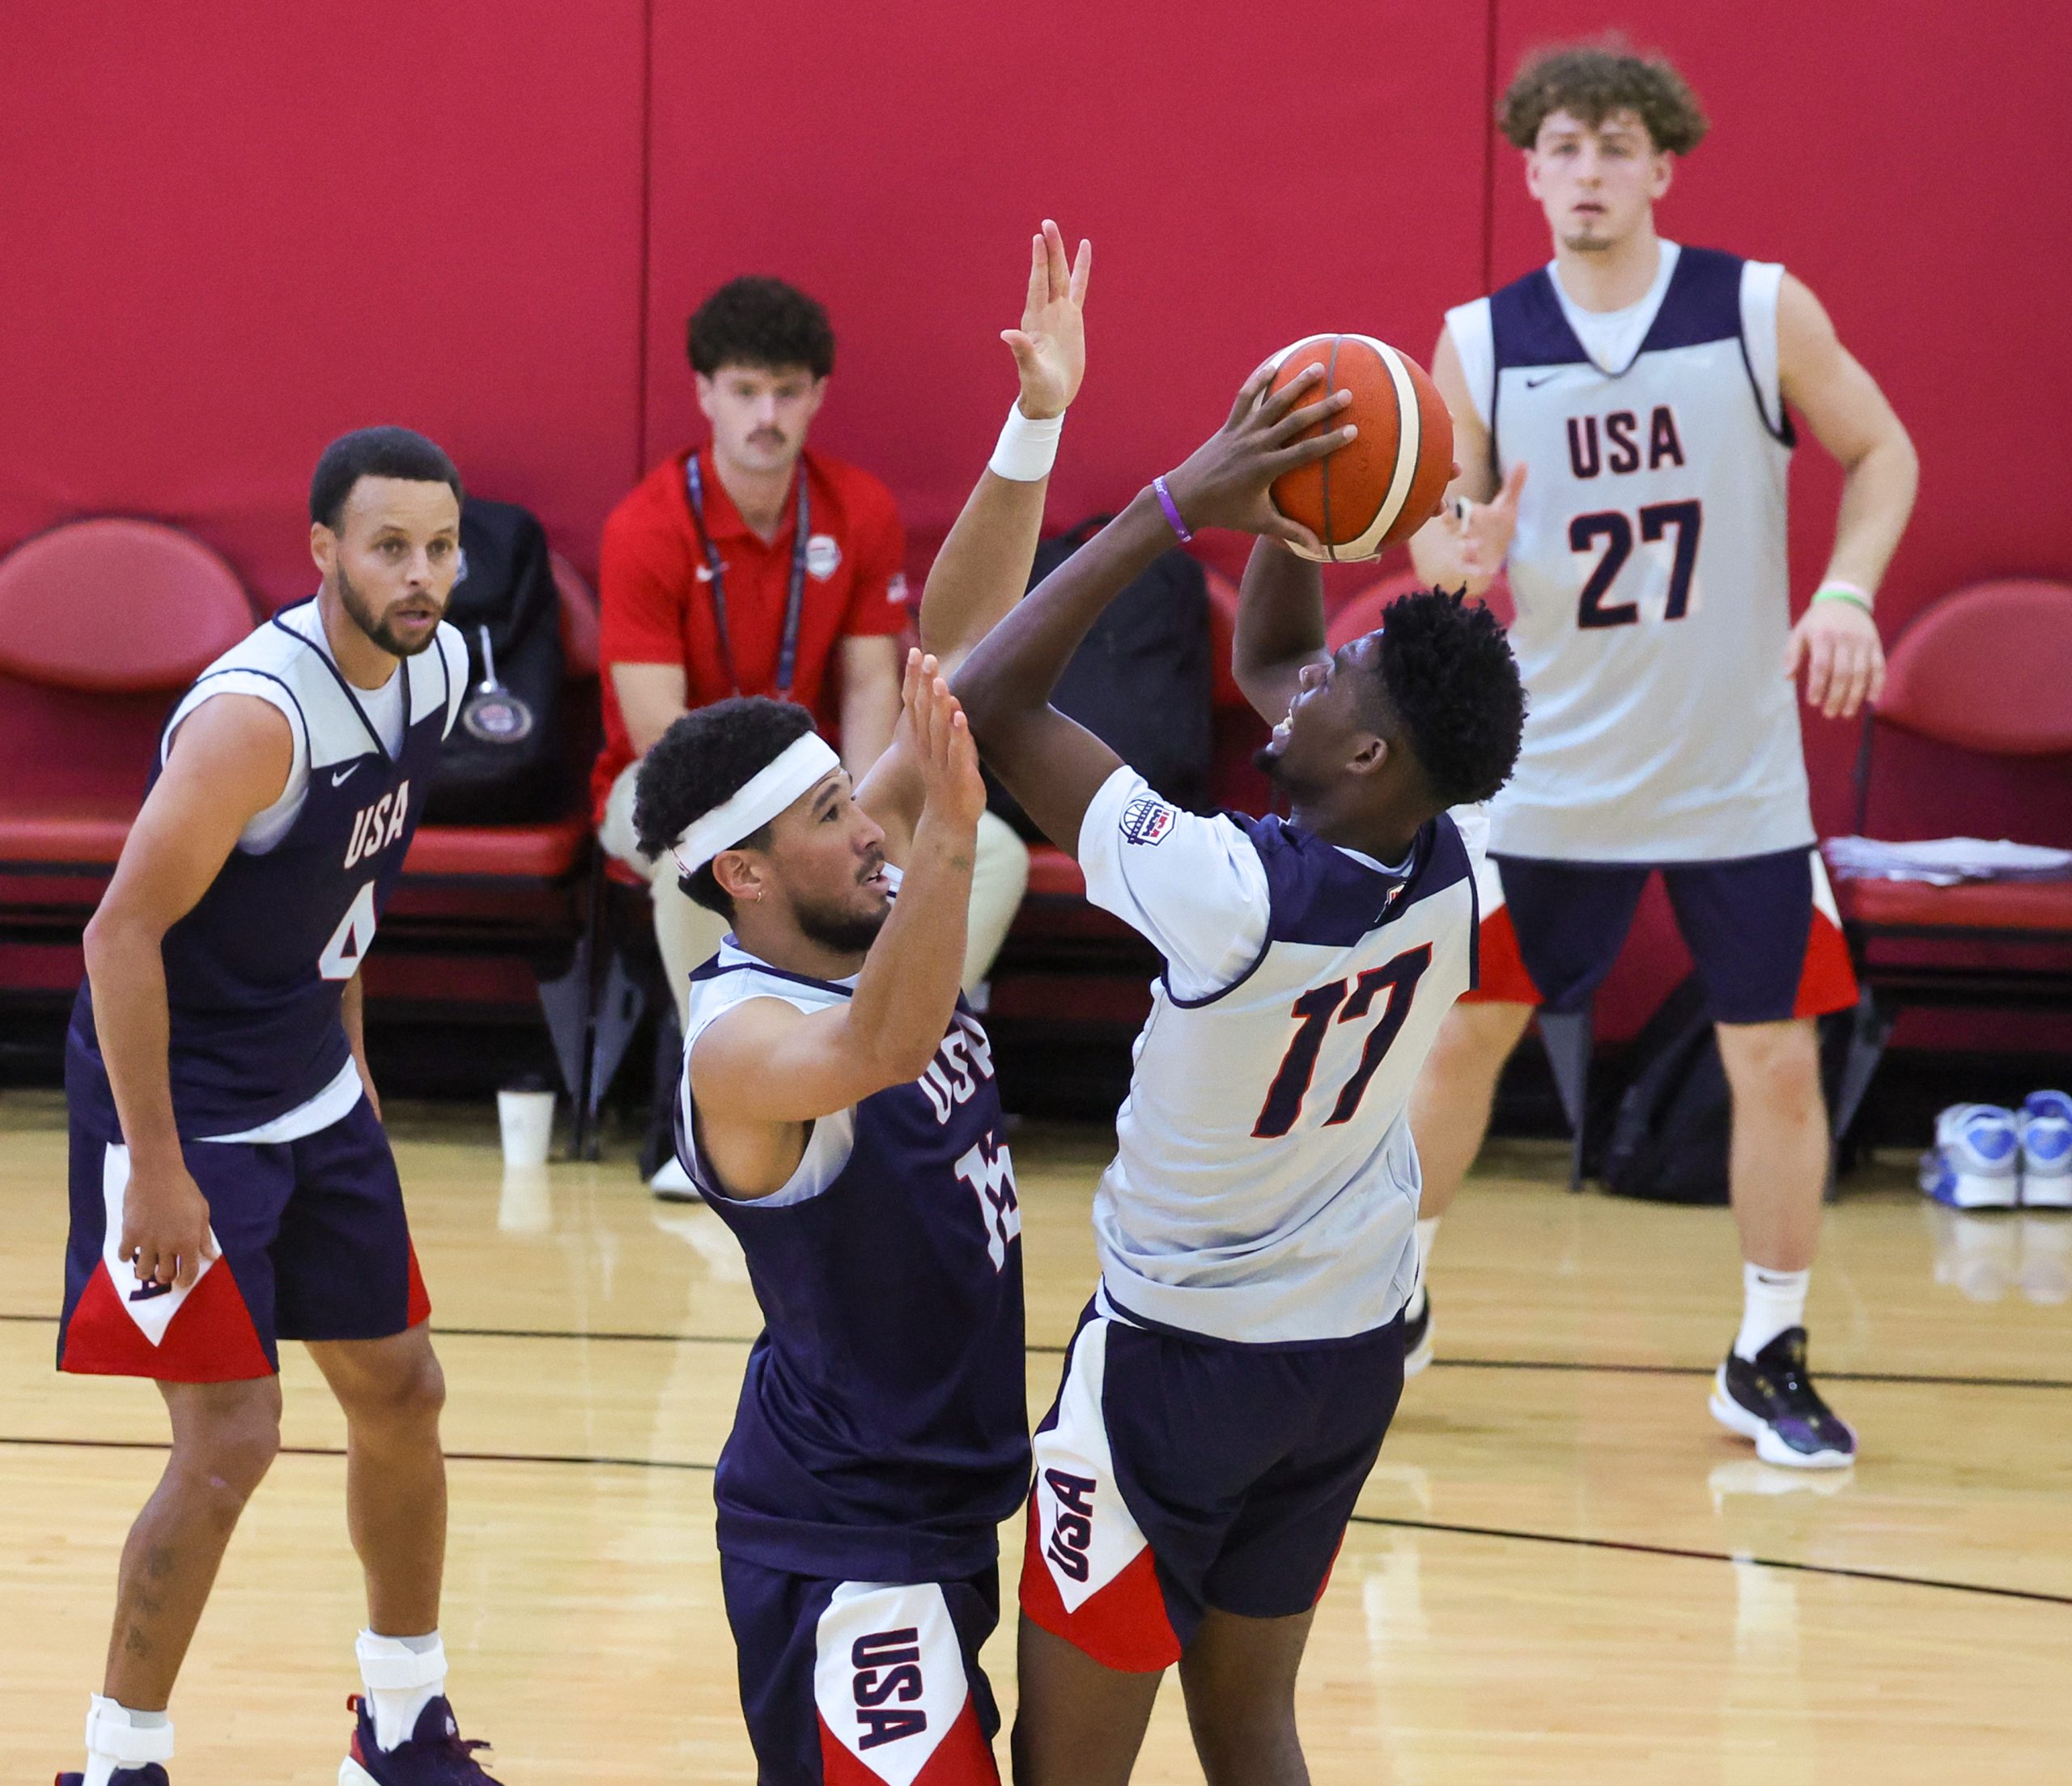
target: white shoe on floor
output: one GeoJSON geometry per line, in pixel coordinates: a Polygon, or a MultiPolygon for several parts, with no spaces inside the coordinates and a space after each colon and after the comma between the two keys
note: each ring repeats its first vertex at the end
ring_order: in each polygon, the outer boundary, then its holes
{"type": "Polygon", "coordinates": [[[679,1203],[699,1201],[699,1195],[688,1173],[677,1157],[673,1154],[656,1173],[649,1181],[649,1187],[657,1199],[679,1203]]]}

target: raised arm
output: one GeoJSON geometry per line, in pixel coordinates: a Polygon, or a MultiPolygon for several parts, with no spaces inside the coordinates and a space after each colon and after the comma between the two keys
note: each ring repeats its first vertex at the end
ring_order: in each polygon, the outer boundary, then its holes
{"type": "MultiPolygon", "coordinates": [[[[1068,265],[1062,235],[1055,222],[1046,218],[1042,232],[1032,239],[1029,278],[1021,327],[1001,333],[1015,357],[1020,385],[1017,400],[1000,443],[932,564],[923,590],[918,620],[921,643],[949,676],[1025,590],[1042,522],[1049,473],[1061,422],[1083,379],[1085,363],[1083,312],[1091,265],[1091,244],[1081,241],[1075,263],[1068,265]]],[[[918,766],[901,750],[897,732],[893,744],[858,787],[858,801],[887,833],[887,857],[902,863],[922,804],[918,766]]]]}
{"type": "Polygon", "coordinates": [[[1499,486],[1495,470],[1493,441],[1474,403],[1451,331],[1443,327],[1432,358],[1432,378],[1452,418],[1455,452],[1460,469],[1449,485],[1441,512],[1412,536],[1408,546],[1416,575],[1427,585],[1448,589],[1465,588],[1469,596],[1480,598],[1501,569],[1515,529],[1518,503],[1527,472],[1523,461],[1514,464],[1499,486]]]}
{"type": "MultiPolygon", "coordinates": [[[[1106,745],[1048,705],[1051,691],[1093,621],[1121,591],[1174,541],[1174,530],[1154,490],[1147,489],[992,630],[954,679],[986,759],[1053,843],[1076,857],[1085,808],[1121,761],[1106,745]]],[[[1340,413],[1351,399],[1343,392],[1297,409],[1323,377],[1322,367],[1311,368],[1276,393],[1267,394],[1272,369],[1263,366],[1246,381],[1225,426],[1166,480],[1170,497],[1187,528],[1221,525],[1315,545],[1314,536],[1273,509],[1267,490],[1281,473],[1332,452],[1353,436],[1350,426],[1333,427],[1306,440],[1304,432],[1340,413]]]]}
{"type": "Polygon", "coordinates": [[[1806,702],[1832,719],[1852,717],[1866,699],[1875,703],[1883,687],[1885,660],[1870,603],[1911,515],[1918,484],[1918,458],[1905,429],[1871,375],[1841,344],[1832,322],[1810,288],[1787,273],[1780,289],[1777,319],[1780,382],[1784,399],[1802,414],[1817,440],[1841,464],[1844,481],[1833,547],[1819,591],[1791,634],[1784,669],[1788,677],[1806,665],[1806,702]]]}
{"type": "MultiPolygon", "coordinates": [[[[777,1000],[751,1000],[713,1022],[694,1044],[690,1061],[694,1088],[715,1152],[756,1155],[771,1133],[832,1114],[885,1088],[919,1078],[940,1046],[957,999],[978,820],[986,798],[969,726],[931,659],[909,669],[910,745],[919,761],[925,795],[898,895],[867,957],[851,997],[838,1006],[806,1014],[777,1000]]],[[[737,1194],[763,1195],[779,1189],[796,1162],[796,1144],[771,1183],[728,1181],[737,1194]]]]}
{"type": "Polygon", "coordinates": [[[223,867],[247,823],[282,795],[293,764],[294,740],[286,717],[270,704],[249,695],[220,694],[201,704],[178,728],[163,772],[133,825],[108,888],[83,935],[96,1035],[132,1163],[119,1250],[143,1279],[184,1285],[192,1283],[206,1255],[209,1208],[184,1164],[170,1088],[168,1003],[162,945],[166,933],[197,905],[223,867]]]}
{"type": "Polygon", "coordinates": [[[1263,718],[1275,723],[1285,715],[1297,689],[1301,668],[1327,657],[1321,568],[1273,540],[1262,537],[1254,546],[1242,581],[1233,643],[1233,674],[1248,701],[1263,718]]]}

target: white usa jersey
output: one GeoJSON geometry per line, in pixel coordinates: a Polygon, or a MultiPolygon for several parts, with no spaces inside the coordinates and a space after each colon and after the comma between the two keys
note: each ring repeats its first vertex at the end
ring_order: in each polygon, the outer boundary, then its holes
{"type": "Polygon", "coordinates": [[[1474,982],[1477,903],[1469,849],[1450,816],[1426,825],[1407,863],[1393,870],[1276,819],[1189,815],[1162,802],[1133,771],[1120,769],[1102,786],[1082,821],[1079,853],[1090,900],[1141,931],[1167,960],[1136,1046],[1130,1093],[1118,1116],[1118,1152],[1098,1189],[1093,1214],[1104,1309],[1122,1318],[1239,1343],[1331,1340],[1370,1331],[1395,1318],[1413,1287],[1420,1171],[1406,1114],[1410,1091],[1447,1009],[1474,982]]]}
{"type": "Polygon", "coordinates": [[[1518,609],[1510,637],[1530,698],[1521,756],[1513,778],[1491,804],[1493,852],[1560,860],[1654,863],[1742,857],[1810,846],[1814,838],[1793,688],[1781,673],[1789,626],[1785,482],[1793,437],[1778,386],[1776,312],[1782,267],[1665,243],[1674,265],[1630,319],[1641,337],[1622,365],[1607,367],[1586,352],[1577,329],[1628,318],[1586,318],[1566,302],[1549,267],[1449,314],[1447,325],[1493,443],[1497,469],[1529,465],[1507,568],[1518,609]]]}

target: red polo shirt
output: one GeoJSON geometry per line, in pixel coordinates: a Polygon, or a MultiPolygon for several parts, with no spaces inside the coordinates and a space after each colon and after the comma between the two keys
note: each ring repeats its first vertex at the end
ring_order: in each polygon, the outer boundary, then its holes
{"type": "MultiPolygon", "coordinates": [[[[731,657],[741,686],[732,687],[720,643],[706,563],[691,518],[686,477],[688,450],[657,465],[613,511],[604,526],[600,566],[600,647],[605,745],[592,775],[593,804],[600,822],[612,783],[635,756],[620,712],[610,670],[614,664],[682,663],[686,672],[688,705],[694,709],[736,694],[774,696],[794,551],[796,494],[788,498],[780,532],[767,544],[746,526],[714,469],[709,446],[699,452],[707,531],[723,563],[731,657]]],[[[895,635],[906,627],[903,530],[890,491],[871,474],[809,449],[803,455],[809,503],[809,547],[792,698],[813,712],[821,732],[836,740],[839,695],[831,665],[842,637],[895,635]]]]}

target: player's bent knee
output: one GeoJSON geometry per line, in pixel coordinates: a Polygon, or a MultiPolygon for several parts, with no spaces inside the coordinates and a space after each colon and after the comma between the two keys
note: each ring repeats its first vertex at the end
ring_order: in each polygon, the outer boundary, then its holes
{"type": "Polygon", "coordinates": [[[1533,1008],[1519,1003],[1457,1003],[1442,1022],[1424,1070],[1428,1073],[1459,1075],[1475,1074],[1494,1078],[1519,1042],[1531,1018],[1533,1008]]]}

